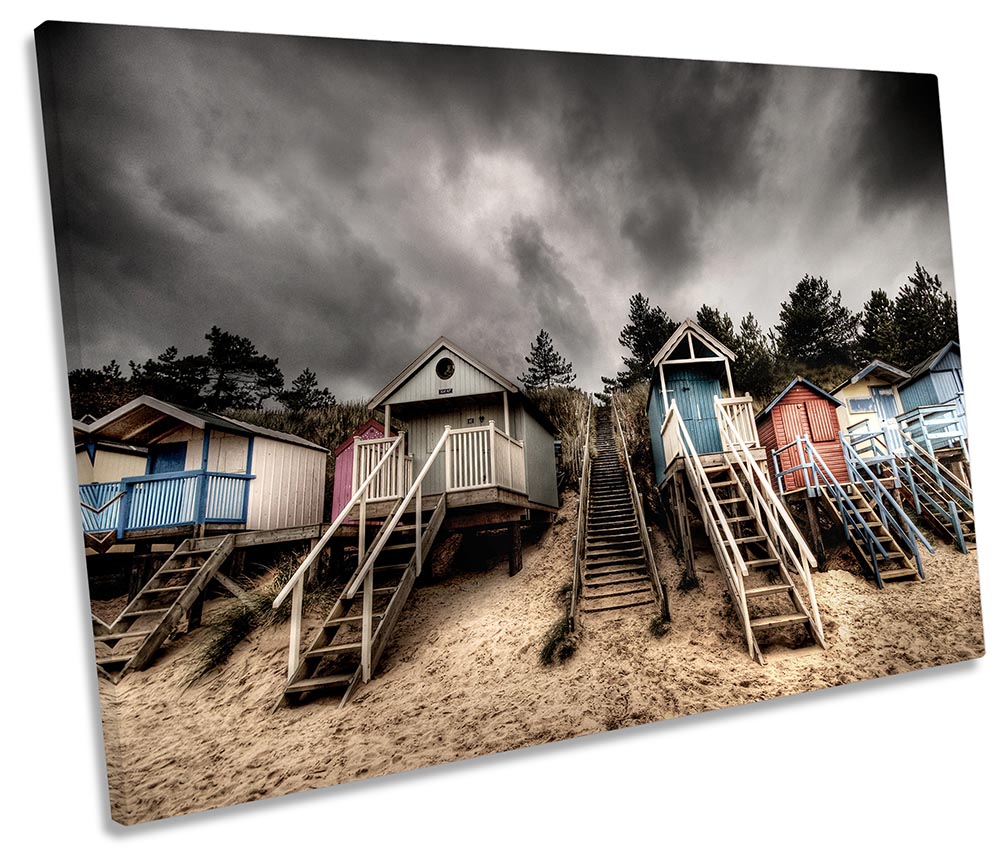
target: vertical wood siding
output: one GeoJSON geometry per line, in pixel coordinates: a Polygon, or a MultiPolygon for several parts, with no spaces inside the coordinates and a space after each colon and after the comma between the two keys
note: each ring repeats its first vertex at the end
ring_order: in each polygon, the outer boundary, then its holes
{"type": "Polygon", "coordinates": [[[526,468],[528,497],[530,501],[554,507],[559,507],[554,438],[531,414],[525,411],[519,402],[517,409],[522,410],[522,421],[525,429],[522,438],[525,442],[526,468]]]}
{"type": "Polygon", "coordinates": [[[665,366],[665,379],[668,391],[668,398],[677,402],[679,413],[683,420],[698,454],[717,453],[723,451],[719,428],[715,415],[714,396],[722,397],[719,378],[698,369],[665,366]]]}
{"type": "MultiPolygon", "coordinates": [[[[773,481],[777,487],[777,480],[771,458],[771,452],[793,440],[797,435],[807,437],[839,483],[847,483],[849,479],[847,468],[837,433],[839,408],[802,384],[796,384],[772,410],[759,426],[759,438],[763,446],[769,450],[769,467],[773,481]],[[815,425],[821,427],[820,432],[814,429],[815,425]],[[810,410],[815,413],[811,419],[810,410]]],[[[799,464],[798,455],[794,448],[780,455],[782,469],[799,464]]],[[[801,471],[786,479],[787,489],[803,486],[805,482],[801,471]]]]}
{"type": "Polygon", "coordinates": [[[256,476],[250,483],[247,528],[252,530],[281,528],[313,524],[321,522],[326,456],[323,452],[257,436],[254,440],[252,474],[256,476]]]}
{"type": "MultiPolygon", "coordinates": [[[[447,348],[443,348],[433,356],[402,386],[393,393],[387,400],[390,405],[409,402],[445,400],[455,397],[503,392],[503,387],[482,372],[447,348]],[[455,366],[454,374],[446,380],[439,378],[436,372],[436,366],[440,359],[446,356],[452,360],[455,366]]],[[[498,423],[502,426],[502,417],[498,423]]]]}
{"type": "Polygon", "coordinates": [[[654,387],[648,403],[648,416],[654,472],[658,488],[666,481],[666,458],[660,428],[666,415],[658,376],[654,383],[654,387]]]}

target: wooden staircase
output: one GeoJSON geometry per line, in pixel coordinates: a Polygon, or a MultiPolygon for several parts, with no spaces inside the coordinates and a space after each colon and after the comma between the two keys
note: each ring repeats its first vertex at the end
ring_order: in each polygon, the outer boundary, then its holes
{"type": "Polygon", "coordinates": [[[705,469],[715,499],[723,513],[737,550],[747,571],[743,578],[742,590],[730,593],[742,594],[758,659],[765,641],[772,640],[771,634],[781,631],[796,631],[799,637],[792,640],[798,644],[811,638],[822,645],[822,636],[815,630],[810,610],[795,585],[784,553],[770,533],[768,525],[752,495],[744,475],[733,463],[705,469]]]}
{"type": "MultiPolygon", "coordinates": [[[[286,686],[278,703],[301,703],[317,693],[336,695],[344,706],[362,679],[366,633],[371,639],[370,669],[375,670],[415,583],[419,570],[415,535],[418,522],[412,511],[402,515],[379,550],[372,572],[366,578],[371,581],[353,597],[346,595],[352,580],[346,583],[339,598],[311,640],[286,686]],[[371,616],[371,626],[365,629],[366,610],[371,616]]],[[[421,512],[421,564],[428,557],[445,515],[444,493],[433,510],[421,512]]],[[[359,560],[357,571],[373,551],[371,547],[359,560]]],[[[373,547],[381,541],[377,534],[372,540],[373,547]]],[[[392,522],[388,519],[383,521],[383,528],[392,522]]]]}
{"type": "Polygon", "coordinates": [[[144,669],[184,617],[190,618],[193,608],[233,550],[235,538],[232,534],[209,540],[207,545],[194,546],[191,539],[182,542],[110,626],[92,615],[95,640],[95,650],[98,673],[117,683],[130,671],[144,669]]]}
{"type": "Polygon", "coordinates": [[[825,486],[818,489],[822,506],[833,523],[843,525],[846,541],[856,559],[863,568],[871,571],[878,587],[883,588],[886,581],[917,581],[923,579],[923,571],[913,556],[884,523],[877,508],[856,484],[838,485],[851,504],[847,506],[842,499],[841,508],[832,489],[825,486]]]}
{"type": "Polygon", "coordinates": [[[597,457],[591,462],[580,609],[583,614],[626,610],[644,610],[656,615],[657,598],[648,568],[638,519],[627,480],[627,475],[617,452],[611,421],[610,406],[595,408],[597,457]]]}
{"type": "Polygon", "coordinates": [[[976,548],[976,531],[971,487],[958,478],[905,434],[902,434],[908,454],[907,463],[901,482],[901,489],[906,501],[945,539],[954,541],[957,547],[963,552],[976,548]]]}
{"type": "Polygon", "coordinates": [[[715,406],[723,453],[709,458],[711,465],[704,465],[673,400],[661,429],[666,448],[683,459],[685,477],[745,635],[749,655],[763,665],[766,661],[762,649],[767,641],[781,640],[791,647],[812,641],[822,648],[826,646],[810,572],[817,562],[788,511],[775,492],[759,461],[754,458],[747,436],[753,422],[746,417],[742,428],[730,416],[724,404],[717,398],[715,406]]]}

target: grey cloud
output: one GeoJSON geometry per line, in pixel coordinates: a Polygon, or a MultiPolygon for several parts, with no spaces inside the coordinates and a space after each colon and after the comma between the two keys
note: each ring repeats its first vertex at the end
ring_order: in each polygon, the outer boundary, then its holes
{"type": "Polygon", "coordinates": [[[595,326],[585,300],[575,285],[565,274],[563,261],[556,249],[546,241],[540,224],[531,217],[515,216],[505,237],[505,244],[518,277],[518,289],[523,298],[535,307],[541,326],[551,333],[558,349],[566,353],[569,346],[585,344],[594,337],[595,326]]]}

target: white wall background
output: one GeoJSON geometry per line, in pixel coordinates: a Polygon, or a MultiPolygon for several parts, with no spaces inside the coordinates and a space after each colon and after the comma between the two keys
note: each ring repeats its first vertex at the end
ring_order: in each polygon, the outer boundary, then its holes
{"type": "Polygon", "coordinates": [[[1001,476],[1001,452],[989,447],[988,423],[996,420],[997,258],[998,140],[996,29],[977,7],[954,4],[843,2],[817,8],[803,3],[692,3],[656,11],[633,2],[561,5],[513,0],[496,5],[424,3],[329,4],[284,3],[54,3],[6,6],[3,14],[6,307],[2,314],[7,423],[28,416],[36,446],[54,451],[42,459],[18,459],[2,493],[8,534],[7,572],[48,603],[46,616],[59,633],[30,617],[11,579],[7,586],[6,651],[31,647],[38,660],[9,659],[5,689],[4,837],[14,851],[81,851],[137,845],[146,853],[189,851],[301,851],[318,843],[339,848],[357,839],[422,851],[520,850],[686,852],[793,849],[812,844],[824,851],[980,851],[996,845],[998,776],[997,637],[1000,582],[999,502],[984,487],[1001,476]],[[940,75],[954,252],[972,429],[982,439],[975,451],[988,659],[612,734],[124,830],[109,821],[79,543],[66,521],[74,517],[73,460],[31,29],[44,18],[457,43],[928,72],[940,75]],[[752,771],[734,768],[731,749],[749,743],[775,747],[776,765],[756,760],[752,771]],[[794,756],[802,763],[800,775],[786,773],[794,756]]]}

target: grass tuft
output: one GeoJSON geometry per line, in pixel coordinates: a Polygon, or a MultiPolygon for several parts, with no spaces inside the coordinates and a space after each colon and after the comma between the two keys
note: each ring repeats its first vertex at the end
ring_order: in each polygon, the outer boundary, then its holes
{"type": "Polygon", "coordinates": [[[569,659],[575,652],[577,648],[577,640],[576,635],[570,628],[570,621],[568,616],[564,616],[555,624],[546,635],[540,655],[540,660],[543,665],[550,665],[556,662],[562,663],[569,659]]]}
{"type": "MultiPolygon", "coordinates": [[[[248,592],[245,598],[235,601],[217,614],[211,626],[209,636],[195,652],[187,679],[188,686],[224,665],[230,658],[236,647],[256,629],[283,624],[291,617],[291,598],[287,599],[278,610],[272,608],[272,602],[304,559],[307,550],[286,552],[269,567],[270,579],[264,586],[248,592]]],[[[336,600],[336,592],[331,585],[321,585],[306,590],[304,596],[304,609],[330,610],[336,600]]]]}
{"type": "Polygon", "coordinates": [[[663,637],[670,631],[670,620],[662,615],[661,615],[654,618],[651,622],[649,628],[652,635],[657,638],[663,637]]]}

